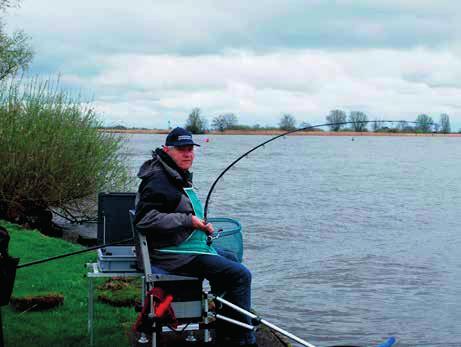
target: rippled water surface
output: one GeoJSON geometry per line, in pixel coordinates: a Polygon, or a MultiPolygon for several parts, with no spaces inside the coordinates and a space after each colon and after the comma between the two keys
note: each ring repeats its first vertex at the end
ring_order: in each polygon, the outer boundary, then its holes
{"type": "MultiPolygon", "coordinates": [[[[461,159],[461,138],[444,138],[356,137],[353,142],[350,137],[290,137],[272,142],[241,161],[223,177],[213,194],[209,213],[209,217],[226,216],[239,219],[244,228],[245,246],[244,262],[253,271],[253,306],[266,319],[315,344],[323,346],[342,343],[374,345],[392,335],[397,337],[400,346],[461,346],[461,159]]],[[[203,202],[213,181],[228,164],[253,146],[271,137],[263,136],[209,136],[210,142],[204,142],[205,136],[196,136],[202,147],[198,149],[193,169],[195,182],[203,202]]],[[[134,172],[149,156],[150,150],[162,144],[164,135],[130,135],[128,145],[129,162],[134,172]]]]}

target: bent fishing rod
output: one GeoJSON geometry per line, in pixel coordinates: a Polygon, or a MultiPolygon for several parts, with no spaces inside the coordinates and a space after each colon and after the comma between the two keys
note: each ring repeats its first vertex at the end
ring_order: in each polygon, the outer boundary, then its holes
{"type": "MultiPolygon", "coordinates": [[[[210,202],[211,195],[216,185],[223,176],[236,164],[242,159],[246,157],[251,153],[271,142],[283,137],[297,132],[315,129],[315,128],[329,126],[339,126],[351,124],[388,123],[422,124],[419,122],[415,121],[395,120],[374,120],[370,121],[355,121],[337,122],[306,126],[307,127],[300,128],[293,130],[287,131],[281,134],[275,136],[263,142],[252,148],[246,152],[236,159],[229,165],[223,170],[213,183],[207,195],[204,210],[204,219],[205,223],[207,222],[209,202],[210,202]]],[[[437,123],[426,123],[431,126],[437,123]]]]}
{"type": "MultiPolygon", "coordinates": [[[[392,120],[375,120],[373,121],[355,121],[327,123],[300,128],[283,133],[273,137],[254,147],[249,150],[232,162],[229,166],[225,168],[213,183],[208,193],[206,200],[204,211],[204,221],[207,221],[209,203],[211,195],[216,185],[226,172],[241,160],[254,151],[263,146],[277,139],[293,133],[313,129],[319,127],[341,125],[354,124],[361,123],[359,124],[378,123],[400,123],[404,122],[407,124],[420,124],[420,122],[399,120],[398,121],[392,120]]],[[[127,239],[112,243],[92,247],[82,250],[60,255],[27,263],[18,265],[17,269],[47,262],[70,256],[76,255],[98,249],[125,243],[133,240],[133,238],[127,239]]],[[[432,125],[436,123],[428,123],[428,125],[432,125]]]]}

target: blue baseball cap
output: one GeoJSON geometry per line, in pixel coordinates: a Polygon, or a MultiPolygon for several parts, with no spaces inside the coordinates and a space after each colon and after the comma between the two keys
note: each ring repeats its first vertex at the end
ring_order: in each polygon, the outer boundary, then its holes
{"type": "Polygon", "coordinates": [[[201,146],[193,141],[192,136],[190,132],[185,129],[180,127],[177,127],[174,129],[167,135],[165,143],[166,146],[172,146],[177,147],[194,145],[195,146],[201,146]]]}

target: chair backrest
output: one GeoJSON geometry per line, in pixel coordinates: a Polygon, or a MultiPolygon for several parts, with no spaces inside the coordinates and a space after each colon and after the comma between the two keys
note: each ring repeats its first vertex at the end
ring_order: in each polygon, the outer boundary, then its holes
{"type": "Polygon", "coordinates": [[[134,223],[135,214],[135,210],[129,210],[130,222],[133,238],[135,241],[136,255],[139,267],[143,269],[147,280],[147,277],[152,275],[152,271],[147,242],[145,235],[139,232],[137,232],[136,227],[134,223]]]}

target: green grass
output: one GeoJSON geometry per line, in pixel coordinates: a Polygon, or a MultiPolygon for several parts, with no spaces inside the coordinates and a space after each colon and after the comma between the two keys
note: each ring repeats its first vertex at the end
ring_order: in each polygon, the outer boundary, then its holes
{"type": "Polygon", "coordinates": [[[136,304],[140,304],[141,302],[139,293],[141,292],[142,284],[137,278],[117,278],[108,280],[104,283],[97,286],[98,292],[98,299],[104,302],[108,302],[115,306],[130,306],[132,307],[136,304]]]}
{"type": "MultiPolygon", "coordinates": [[[[88,285],[85,263],[96,261],[95,251],[24,268],[18,270],[13,295],[18,297],[29,295],[42,295],[52,292],[61,293],[65,296],[63,305],[49,311],[35,312],[17,312],[9,306],[2,307],[2,317],[6,346],[87,346],[89,342],[87,327],[87,307],[88,285]]],[[[11,255],[21,257],[20,264],[27,262],[82,249],[82,247],[62,240],[45,236],[36,231],[25,230],[11,223],[0,221],[0,225],[7,228],[11,237],[9,250],[11,255]]],[[[115,307],[99,302],[95,298],[95,346],[130,346],[127,332],[135,321],[136,315],[133,308],[121,307],[115,307]]]]}

